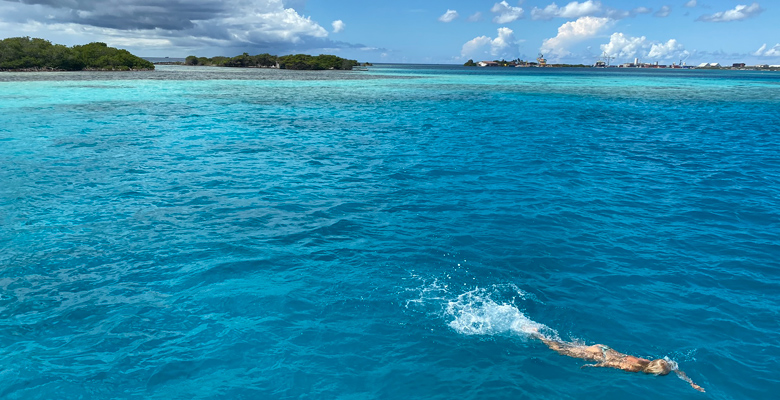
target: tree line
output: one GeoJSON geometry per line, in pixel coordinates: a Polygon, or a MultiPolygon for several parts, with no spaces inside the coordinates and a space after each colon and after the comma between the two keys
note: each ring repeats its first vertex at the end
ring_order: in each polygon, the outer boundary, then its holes
{"type": "Polygon", "coordinates": [[[22,37],[16,37],[0,40],[0,70],[54,70],[69,71],[92,70],[117,70],[121,71],[136,70],[149,70],[154,69],[154,65],[150,62],[134,55],[126,50],[108,47],[106,43],[97,42],[69,47],[38,38],[22,37]]]}
{"type": "Polygon", "coordinates": [[[302,70],[327,70],[331,69],[340,70],[349,70],[360,64],[355,60],[346,59],[333,55],[323,55],[313,56],[305,54],[300,54],[281,56],[272,55],[267,53],[255,55],[251,55],[245,53],[234,57],[227,57],[219,56],[210,58],[204,57],[188,56],[185,60],[184,65],[231,67],[267,67],[277,67],[281,69],[302,70]]]}

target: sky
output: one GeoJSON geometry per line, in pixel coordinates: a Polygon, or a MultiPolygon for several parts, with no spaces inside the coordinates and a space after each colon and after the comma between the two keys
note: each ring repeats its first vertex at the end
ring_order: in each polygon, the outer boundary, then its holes
{"type": "Polygon", "coordinates": [[[692,65],[707,62],[780,65],[780,0],[594,0],[553,2],[549,0],[392,0],[41,0],[0,0],[0,38],[23,36],[37,37],[68,46],[98,41],[145,57],[231,56],[247,52],[251,54],[334,54],[363,62],[461,64],[467,60],[523,59],[533,61],[541,52],[550,62],[591,64],[608,54],[613,63],[632,62],[636,58],[643,62],[667,64],[683,62],[692,65]]]}

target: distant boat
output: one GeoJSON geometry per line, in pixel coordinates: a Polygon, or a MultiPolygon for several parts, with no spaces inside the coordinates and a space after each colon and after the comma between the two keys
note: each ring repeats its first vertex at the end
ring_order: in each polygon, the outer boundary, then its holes
{"type": "Polygon", "coordinates": [[[545,59],[543,54],[541,53],[540,52],[538,58],[537,56],[537,61],[540,67],[542,67],[546,66],[547,60],[548,59],[545,59]]]}

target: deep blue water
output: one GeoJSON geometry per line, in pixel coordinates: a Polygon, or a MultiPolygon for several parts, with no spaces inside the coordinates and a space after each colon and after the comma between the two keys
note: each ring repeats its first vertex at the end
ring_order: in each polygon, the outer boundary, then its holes
{"type": "Polygon", "coordinates": [[[582,399],[661,398],[772,399],[780,389],[780,153],[780,74],[759,72],[529,69],[473,69],[454,67],[386,65],[363,72],[297,72],[168,66],[144,73],[2,73],[0,81],[0,399],[582,399]],[[702,395],[674,376],[657,377],[608,369],[579,368],[586,362],[558,355],[523,333],[530,326],[542,326],[566,340],[606,344],[622,352],[650,358],[668,357],[708,392],[702,395]]]}

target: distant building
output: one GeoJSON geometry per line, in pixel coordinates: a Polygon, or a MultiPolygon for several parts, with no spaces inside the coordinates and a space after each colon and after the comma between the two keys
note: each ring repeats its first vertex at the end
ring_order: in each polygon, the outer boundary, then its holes
{"type": "Polygon", "coordinates": [[[481,61],[477,63],[477,66],[482,67],[498,67],[499,65],[499,63],[494,61],[481,61]]]}
{"type": "Polygon", "coordinates": [[[746,64],[744,63],[734,63],[732,66],[732,68],[745,68],[746,64]]]}

